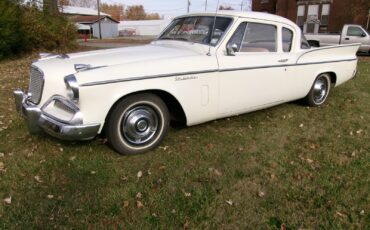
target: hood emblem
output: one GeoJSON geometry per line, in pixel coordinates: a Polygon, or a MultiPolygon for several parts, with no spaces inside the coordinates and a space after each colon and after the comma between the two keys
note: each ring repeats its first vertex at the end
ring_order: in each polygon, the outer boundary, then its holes
{"type": "Polygon", "coordinates": [[[90,70],[101,68],[105,67],[107,66],[92,66],[88,64],[75,64],[74,67],[76,71],[76,72],[80,72],[90,70]]]}

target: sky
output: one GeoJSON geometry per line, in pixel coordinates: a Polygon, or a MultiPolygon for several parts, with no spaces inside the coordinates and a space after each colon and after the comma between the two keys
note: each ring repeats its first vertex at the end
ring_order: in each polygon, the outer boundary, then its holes
{"type": "MultiPolygon", "coordinates": [[[[162,15],[166,18],[170,18],[182,14],[186,14],[187,10],[187,0],[100,0],[103,2],[110,4],[122,4],[126,6],[135,5],[143,5],[147,13],[159,13],[162,17],[162,15]]],[[[250,2],[251,0],[207,0],[207,12],[211,12],[216,10],[217,2],[218,1],[220,5],[229,6],[233,7],[234,9],[241,10],[241,4],[243,1],[243,10],[249,10],[250,2]]],[[[190,0],[191,4],[190,8],[190,12],[205,12],[205,6],[206,0],[190,0]]]]}

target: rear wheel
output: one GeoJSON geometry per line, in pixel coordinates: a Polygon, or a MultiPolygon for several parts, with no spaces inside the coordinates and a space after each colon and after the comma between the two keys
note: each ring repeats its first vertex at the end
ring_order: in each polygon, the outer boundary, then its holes
{"type": "Polygon", "coordinates": [[[142,93],[144,94],[133,95],[123,99],[114,107],[110,116],[107,122],[107,128],[106,133],[108,141],[115,151],[121,154],[138,154],[143,153],[155,148],[160,144],[167,132],[169,124],[169,112],[164,102],[156,95],[148,93],[142,93]]]}
{"type": "Polygon", "coordinates": [[[318,76],[315,80],[308,95],[307,95],[305,99],[308,105],[311,106],[319,106],[323,104],[326,100],[329,94],[331,86],[330,76],[329,75],[325,73],[318,76]]]}

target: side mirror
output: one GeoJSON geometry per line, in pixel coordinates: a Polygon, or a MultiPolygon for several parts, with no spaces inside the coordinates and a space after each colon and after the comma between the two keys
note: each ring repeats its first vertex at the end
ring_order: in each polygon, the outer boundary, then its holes
{"type": "Polygon", "coordinates": [[[364,32],[363,34],[362,32],[361,37],[366,37],[367,36],[364,32]]]}
{"type": "Polygon", "coordinates": [[[238,50],[238,48],[237,44],[233,43],[235,44],[228,44],[226,50],[227,48],[227,55],[231,56],[235,56],[235,54],[238,50]]]}

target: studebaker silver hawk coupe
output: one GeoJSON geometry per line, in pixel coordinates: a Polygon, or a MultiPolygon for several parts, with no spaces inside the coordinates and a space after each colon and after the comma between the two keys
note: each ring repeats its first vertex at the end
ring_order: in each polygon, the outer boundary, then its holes
{"type": "Polygon", "coordinates": [[[18,89],[14,93],[18,110],[25,116],[31,133],[45,132],[57,138],[69,140],[90,140],[103,131],[113,149],[122,154],[134,154],[146,152],[158,146],[167,133],[170,120],[180,121],[190,126],[216,119],[249,112],[303,98],[312,106],[319,106],[325,102],[332,87],[338,86],[355,76],[357,63],[356,52],[359,48],[359,44],[326,47],[322,48],[310,48],[299,27],[287,19],[270,14],[250,12],[221,12],[217,14],[193,14],[177,17],[152,44],[142,46],[49,56],[45,56],[32,64],[29,88],[27,94],[18,89]]]}

